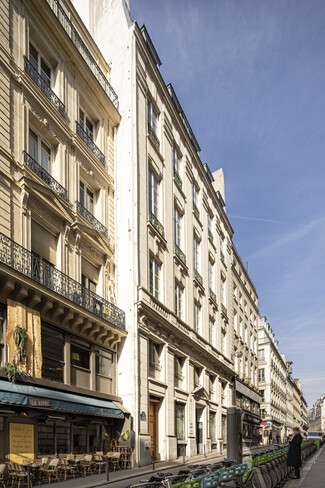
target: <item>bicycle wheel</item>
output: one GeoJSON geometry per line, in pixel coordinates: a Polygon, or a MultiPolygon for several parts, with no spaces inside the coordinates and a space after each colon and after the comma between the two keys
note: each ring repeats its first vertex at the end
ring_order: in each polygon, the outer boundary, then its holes
{"type": "Polygon", "coordinates": [[[272,488],[276,488],[278,481],[278,479],[273,467],[268,471],[267,475],[268,474],[271,480],[272,485],[271,483],[272,488]]]}
{"type": "Polygon", "coordinates": [[[272,488],[272,483],[271,479],[268,474],[269,473],[263,472],[261,472],[265,486],[262,486],[256,473],[254,473],[254,475],[252,479],[252,487],[255,488],[272,488]]]}

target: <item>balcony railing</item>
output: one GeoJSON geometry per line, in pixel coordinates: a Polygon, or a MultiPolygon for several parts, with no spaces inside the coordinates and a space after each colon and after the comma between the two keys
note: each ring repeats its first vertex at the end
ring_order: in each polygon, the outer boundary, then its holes
{"type": "Polygon", "coordinates": [[[63,198],[68,203],[68,194],[67,190],[54,179],[43,167],[38,164],[36,160],[31,157],[26,151],[23,151],[24,157],[24,164],[28,167],[39,177],[57,194],[63,198]]]}
{"type": "Polygon", "coordinates": [[[58,294],[105,320],[109,323],[113,324],[122,329],[125,329],[125,313],[113,304],[92,292],[76,281],[63,273],[45,260],[24,248],[0,232],[0,262],[19,272],[58,294]]]}
{"type": "Polygon", "coordinates": [[[175,181],[177,185],[181,190],[182,188],[182,180],[179,175],[177,171],[174,171],[174,175],[175,181]]]}
{"type": "Polygon", "coordinates": [[[193,269],[194,278],[202,287],[203,285],[203,279],[201,275],[199,273],[194,267],[193,269]]]}
{"type": "Polygon", "coordinates": [[[87,133],[76,120],[76,132],[77,134],[88,147],[90,150],[96,157],[101,163],[105,168],[105,156],[87,133]]]}
{"type": "Polygon", "coordinates": [[[220,251],[220,256],[221,260],[225,266],[226,263],[225,262],[225,256],[223,252],[224,251],[220,251]]]}
{"type": "Polygon", "coordinates": [[[174,251],[176,256],[181,260],[184,265],[186,265],[186,256],[185,254],[175,242],[174,245],[174,251]]]}
{"type": "Polygon", "coordinates": [[[212,301],[216,304],[217,304],[217,301],[215,292],[210,288],[209,289],[209,296],[212,301]]]}
{"type": "Polygon", "coordinates": [[[108,97],[116,108],[118,110],[119,106],[118,97],[116,93],[99,67],[94,58],[85,44],[65,11],[60,4],[59,0],[46,0],[52,10],[63,28],[82,57],[108,97]]]}
{"type": "Polygon", "coordinates": [[[76,201],[76,204],[77,212],[82,216],[99,232],[105,237],[107,237],[108,232],[106,227],[92,214],[78,201],[76,201]]]}
{"type": "Polygon", "coordinates": [[[153,212],[149,211],[149,220],[150,222],[155,228],[164,239],[165,237],[165,233],[163,225],[162,225],[154,214],[153,212]]]}
{"type": "Polygon", "coordinates": [[[228,318],[227,312],[227,308],[222,304],[221,305],[221,310],[223,315],[227,318],[228,318]]]}
{"type": "Polygon", "coordinates": [[[195,215],[198,218],[196,219],[200,219],[200,213],[198,208],[194,202],[193,203],[193,211],[195,215]]]}
{"type": "Polygon", "coordinates": [[[208,237],[211,242],[213,242],[213,235],[211,230],[209,228],[208,233],[208,237]]]}
{"type": "Polygon", "coordinates": [[[148,124],[148,133],[153,143],[157,149],[159,152],[160,150],[160,142],[154,130],[150,124],[148,124]]]}
{"type": "Polygon", "coordinates": [[[50,102],[58,111],[65,119],[66,116],[65,105],[61,101],[47,83],[29,61],[25,55],[24,58],[24,70],[32,80],[38,87],[50,102]]]}

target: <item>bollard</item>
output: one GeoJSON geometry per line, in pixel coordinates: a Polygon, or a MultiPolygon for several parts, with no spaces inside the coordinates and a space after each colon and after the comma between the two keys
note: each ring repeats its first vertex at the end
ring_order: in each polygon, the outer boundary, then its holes
{"type": "Polygon", "coordinates": [[[109,476],[110,470],[108,457],[106,455],[106,460],[105,458],[106,464],[106,480],[109,481],[109,476]]]}
{"type": "Polygon", "coordinates": [[[28,463],[27,468],[27,488],[30,488],[30,466],[28,463]]]}
{"type": "Polygon", "coordinates": [[[154,472],[155,468],[155,453],[156,452],[152,451],[152,469],[154,472]]]}
{"type": "Polygon", "coordinates": [[[182,447],[183,453],[183,463],[184,465],[186,461],[185,460],[185,446],[182,447]]]}

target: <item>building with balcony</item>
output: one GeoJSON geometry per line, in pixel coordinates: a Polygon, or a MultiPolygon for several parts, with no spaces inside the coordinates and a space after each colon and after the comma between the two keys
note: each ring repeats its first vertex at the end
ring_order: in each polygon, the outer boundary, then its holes
{"type": "Polygon", "coordinates": [[[161,460],[171,460],[185,452],[188,457],[204,452],[220,451],[226,443],[226,421],[227,407],[232,405],[234,374],[232,311],[232,229],[226,214],[223,175],[222,169],[212,174],[207,164],[202,164],[199,155],[200,148],[172,85],[164,82],[159,69],[161,62],[145,26],[140,27],[130,19],[127,2],[121,0],[110,4],[109,10],[103,1],[96,2],[96,10],[91,2],[74,2],[100,49],[112,65],[112,82],[123,95],[120,101],[121,122],[117,137],[117,261],[119,304],[126,312],[129,334],[121,355],[119,374],[119,393],[133,417],[136,437],[136,462],[142,465],[150,463],[151,457],[161,460]],[[130,364],[135,374],[129,374],[130,364]]]}
{"type": "Polygon", "coordinates": [[[279,351],[278,341],[275,338],[275,334],[267,322],[265,317],[260,317],[258,323],[258,385],[262,399],[261,405],[262,415],[262,429],[263,443],[269,443],[276,442],[277,436],[280,436],[280,442],[284,441],[286,436],[287,414],[287,365],[285,359],[279,351]]]}
{"type": "Polygon", "coordinates": [[[231,320],[233,327],[233,354],[236,376],[233,405],[235,404],[243,409],[243,440],[246,445],[250,446],[258,443],[259,435],[259,429],[261,420],[260,409],[261,398],[258,388],[258,364],[257,353],[258,331],[258,319],[259,315],[258,304],[258,296],[254,285],[250,277],[244,264],[239,256],[234,244],[232,244],[232,263],[231,270],[232,288],[231,305],[230,309],[231,313],[231,320]]]}
{"type": "Polygon", "coordinates": [[[110,69],[69,0],[19,0],[15,2],[3,0],[1,4],[1,34],[0,87],[2,99],[0,117],[0,181],[1,185],[0,222],[0,334],[1,341],[0,406],[1,425],[0,458],[18,461],[22,456],[31,457],[50,454],[92,452],[109,448],[109,443],[124,427],[127,415],[117,394],[117,376],[120,347],[126,336],[124,312],[117,307],[115,284],[115,138],[120,119],[117,97],[108,80],[110,69]],[[25,434],[26,451],[16,452],[21,431],[25,434]]]}
{"type": "Polygon", "coordinates": [[[309,431],[317,431],[325,433],[325,394],[323,394],[314,404],[312,408],[308,411],[308,419],[309,431]]]}

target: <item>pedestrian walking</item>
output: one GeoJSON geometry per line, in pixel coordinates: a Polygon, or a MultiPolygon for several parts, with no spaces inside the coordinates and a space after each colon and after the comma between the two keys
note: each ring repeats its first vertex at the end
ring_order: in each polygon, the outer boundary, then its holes
{"type": "Polygon", "coordinates": [[[279,433],[276,435],[277,445],[279,445],[280,441],[280,437],[279,433]]]}
{"type": "Polygon", "coordinates": [[[299,428],[295,427],[293,430],[293,438],[289,441],[290,447],[287,456],[287,466],[293,466],[295,474],[293,478],[298,480],[300,477],[300,468],[302,464],[301,457],[301,451],[302,437],[299,428]]]}

